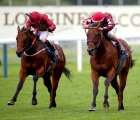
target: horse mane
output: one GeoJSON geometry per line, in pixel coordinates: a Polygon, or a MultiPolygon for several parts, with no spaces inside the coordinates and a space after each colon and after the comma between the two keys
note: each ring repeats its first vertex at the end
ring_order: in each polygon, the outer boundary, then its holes
{"type": "Polygon", "coordinates": [[[98,25],[98,21],[97,23],[93,23],[92,22],[91,27],[96,27],[98,25]]]}
{"type": "Polygon", "coordinates": [[[27,30],[24,25],[20,30],[22,32],[26,30],[27,30]]]}
{"type": "MultiPolygon", "coordinates": [[[[27,30],[24,25],[20,30],[22,32],[26,31],[27,30]]],[[[34,31],[29,31],[29,35],[30,34],[34,37],[36,37],[36,35],[32,32],[34,31]]],[[[37,40],[39,40],[39,37],[37,36],[37,40]]]]}
{"type": "MultiPolygon", "coordinates": [[[[100,22],[96,22],[98,23],[93,23],[92,22],[91,27],[97,27],[99,23],[100,25],[98,26],[102,27],[102,23],[100,22]]],[[[107,32],[106,31],[102,31],[103,33],[103,37],[104,35],[105,39],[110,41],[111,39],[107,36],[107,32]]]]}

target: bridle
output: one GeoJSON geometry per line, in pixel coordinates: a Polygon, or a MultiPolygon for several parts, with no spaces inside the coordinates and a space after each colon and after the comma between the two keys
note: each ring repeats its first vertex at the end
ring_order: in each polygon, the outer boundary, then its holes
{"type": "Polygon", "coordinates": [[[99,28],[95,27],[90,27],[87,29],[97,29],[98,30],[98,34],[95,36],[93,40],[87,40],[87,46],[89,42],[91,42],[95,44],[95,47],[91,48],[92,49],[87,49],[88,52],[90,56],[92,52],[96,52],[100,44],[101,40],[101,33],[102,35],[101,31],[102,32],[99,28]],[[96,40],[96,41],[95,42],[95,40],[96,40]]]}
{"type": "Polygon", "coordinates": [[[24,44],[17,44],[17,47],[20,46],[23,48],[20,52],[22,53],[29,50],[30,49],[31,49],[34,44],[36,40],[37,36],[36,36],[32,42],[30,42],[29,37],[29,33],[25,32],[27,36],[26,40],[25,38],[26,44],[25,48],[23,45],[24,44]],[[29,46],[29,47],[28,48],[28,46],[29,46]]]}

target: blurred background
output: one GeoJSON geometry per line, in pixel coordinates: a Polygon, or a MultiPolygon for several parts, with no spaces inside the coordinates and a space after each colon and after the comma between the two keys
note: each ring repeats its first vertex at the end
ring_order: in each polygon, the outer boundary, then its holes
{"type": "MultiPolygon", "coordinates": [[[[139,33],[140,21],[140,14],[139,10],[140,0],[0,0],[0,15],[1,19],[0,26],[1,30],[0,31],[0,65],[4,67],[4,64],[8,63],[20,63],[20,58],[17,57],[15,53],[16,47],[16,43],[15,39],[17,32],[17,26],[24,26],[27,19],[25,13],[29,13],[32,11],[37,11],[48,14],[49,18],[53,20],[57,27],[57,29],[54,33],[50,35],[49,39],[54,42],[60,45],[63,49],[67,59],[68,63],[72,61],[77,62],[77,71],[82,71],[82,63],[85,61],[89,61],[89,55],[87,54],[86,37],[81,25],[83,19],[90,16],[94,11],[104,11],[111,12],[114,16],[116,23],[119,23],[118,29],[118,36],[122,37],[131,45],[135,52],[139,52],[140,37],[139,33]]],[[[3,76],[4,69],[1,69],[0,76],[3,76]]]]}
{"type": "Polygon", "coordinates": [[[77,6],[78,5],[91,5],[89,6],[98,5],[138,5],[140,4],[140,0],[0,0],[0,5],[3,6],[27,6],[25,5],[30,6],[44,6],[49,5],[58,6],[62,5],[61,6],[69,5],[67,6],[73,5],[77,6]]]}

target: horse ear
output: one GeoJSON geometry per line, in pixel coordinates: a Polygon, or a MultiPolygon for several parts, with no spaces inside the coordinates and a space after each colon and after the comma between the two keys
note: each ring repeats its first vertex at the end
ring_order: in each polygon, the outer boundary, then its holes
{"type": "Polygon", "coordinates": [[[95,22],[91,24],[92,27],[96,27],[98,24],[99,23],[95,22]]]}
{"type": "Polygon", "coordinates": [[[30,27],[28,27],[27,30],[27,32],[30,31],[30,27]]]}
{"type": "Polygon", "coordinates": [[[19,33],[20,30],[20,27],[18,25],[17,29],[19,33]]]}
{"type": "Polygon", "coordinates": [[[98,29],[101,25],[101,24],[100,21],[97,25],[98,29]]]}

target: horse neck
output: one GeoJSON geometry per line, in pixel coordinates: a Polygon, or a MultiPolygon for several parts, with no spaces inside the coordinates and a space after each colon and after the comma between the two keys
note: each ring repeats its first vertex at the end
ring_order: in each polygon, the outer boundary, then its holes
{"type": "MultiPolygon", "coordinates": [[[[36,40],[32,46],[28,51],[25,52],[28,54],[33,54],[37,52],[42,49],[43,49],[43,46],[41,42],[42,41],[36,40]]],[[[30,47],[30,46],[29,45],[29,47],[30,47]]]]}
{"type": "Polygon", "coordinates": [[[99,51],[104,54],[108,49],[109,45],[109,41],[105,39],[105,38],[102,34],[101,36],[101,40],[100,44],[98,48],[98,52],[99,51]]]}

